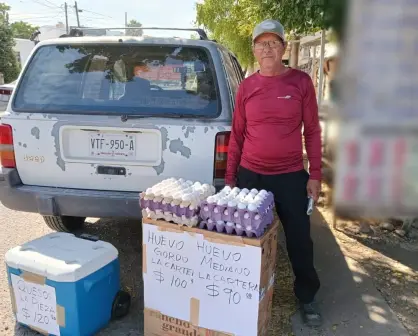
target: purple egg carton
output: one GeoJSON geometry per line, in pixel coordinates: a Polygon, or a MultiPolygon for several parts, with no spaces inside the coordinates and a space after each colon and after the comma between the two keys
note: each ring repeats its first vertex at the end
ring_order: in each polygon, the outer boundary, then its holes
{"type": "Polygon", "coordinates": [[[273,194],[269,192],[267,198],[259,206],[256,211],[249,211],[246,209],[238,209],[235,207],[224,206],[213,204],[209,204],[206,202],[203,203],[200,210],[200,216],[205,222],[209,219],[216,221],[233,222],[240,225],[244,227],[252,226],[252,227],[256,228],[264,221],[266,216],[270,219],[272,211],[274,207],[274,199],[273,194]]]}
{"type": "Polygon", "coordinates": [[[273,212],[270,217],[270,215],[265,216],[258,226],[254,227],[250,225],[245,227],[240,224],[230,222],[214,221],[211,219],[204,220],[200,222],[199,227],[201,229],[205,229],[211,231],[215,231],[215,230],[219,233],[223,233],[240,236],[255,237],[259,238],[264,234],[267,229],[269,225],[273,223],[274,219],[273,212]]]}
{"type": "Polygon", "coordinates": [[[183,216],[183,215],[189,218],[193,217],[199,214],[200,208],[198,207],[194,209],[190,209],[190,207],[182,207],[179,205],[171,205],[171,203],[165,203],[162,201],[157,202],[153,200],[145,200],[142,196],[140,199],[140,206],[143,210],[147,208],[153,211],[161,210],[163,212],[168,212],[174,214],[179,217],[183,216]]]}

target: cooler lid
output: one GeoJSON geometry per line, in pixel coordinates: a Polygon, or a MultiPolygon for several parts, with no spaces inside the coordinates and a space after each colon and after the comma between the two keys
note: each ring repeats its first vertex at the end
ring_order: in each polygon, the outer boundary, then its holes
{"type": "Polygon", "coordinates": [[[87,276],[102,268],[114,260],[118,257],[118,251],[112,244],[102,241],[93,241],[76,237],[72,234],[68,233],[52,233],[11,249],[5,254],[5,262],[10,267],[34,273],[45,277],[50,280],[60,282],[74,282],[87,276]]]}

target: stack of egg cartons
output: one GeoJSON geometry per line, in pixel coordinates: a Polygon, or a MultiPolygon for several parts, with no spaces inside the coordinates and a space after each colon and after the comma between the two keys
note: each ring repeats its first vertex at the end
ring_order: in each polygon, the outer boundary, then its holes
{"type": "Polygon", "coordinates": [[[208,197],[201,207],[200,214],[202,221],[199,228],[222,232],[226,231],[229,235],[235,232],[238,235],[243,235],[260,237],[264,232],[268,225],[272,223],[274,218],[273,212],[274,204],[274,197],[272,193],[265,190],[259,191],[253,188],[250,192],[248,189],[231,188],[227,185],[222,191],[215,195],[208,197]]]}
{"type": "Polygon", "coordinates": [[[197,225],[199,221],[198,215],[201,203],[210,196],[215,194],[215,188],[208,184],[202,184],[199,182],[186,181],[182,179],[169,178],[157,184],[140,194],[140,203],[143,217],[155,219],[162,219],[166,221],[171,221],[180,225],[186,225],[192,227],[197,225]]]}

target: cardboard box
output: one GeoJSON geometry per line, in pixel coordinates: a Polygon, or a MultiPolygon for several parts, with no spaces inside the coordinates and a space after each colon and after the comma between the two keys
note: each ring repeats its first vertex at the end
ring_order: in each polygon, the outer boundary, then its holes
{"type": "Polygon", "coordinates": [[[274,223],[260,239],[242,237],[217,233],[196,228],[180,227],[171,223],[143,218],[143,260],[145,336],[266,336],[271,313],[278,234],[278,222],[274,223]]]}

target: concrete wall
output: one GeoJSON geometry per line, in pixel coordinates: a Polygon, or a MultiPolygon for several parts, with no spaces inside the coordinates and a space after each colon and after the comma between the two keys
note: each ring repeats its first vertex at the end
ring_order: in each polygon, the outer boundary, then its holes
{"type": "Polygon", "coordinates": [[[23,67],[27,60],[31,52],[35,45],[34,42],[26,39],[22,39],[14,38],[15,42],[14,51],[18,54],[21,65],[23,67]]]}
{"type": "Polygon", "coordinates": [[[64,25],[50,25],[48,26],[43,26],[38,29],[41,33],[39,36],[39,40],[42,41],[50,39],[60,38],[58,37],[66,33],[66,29],[64,25]]]}

